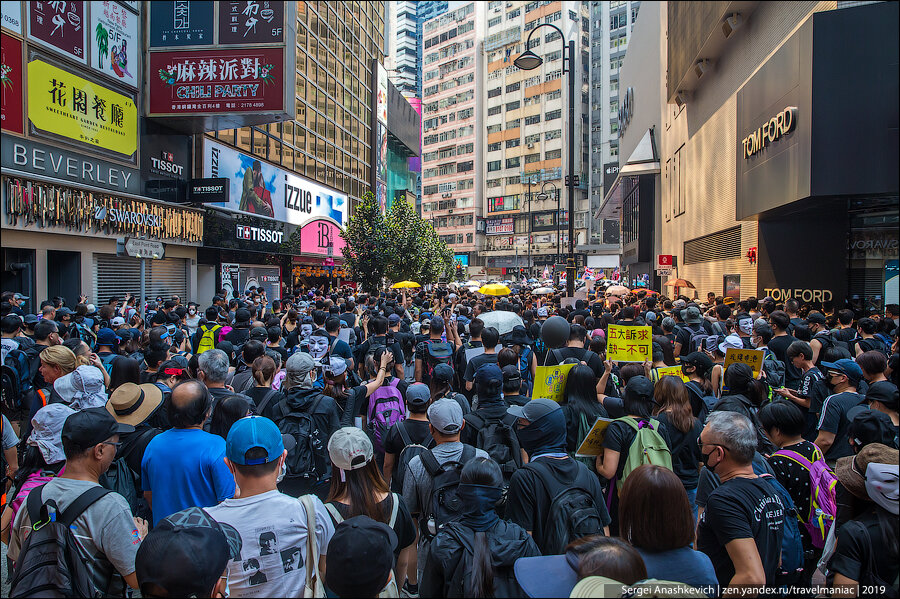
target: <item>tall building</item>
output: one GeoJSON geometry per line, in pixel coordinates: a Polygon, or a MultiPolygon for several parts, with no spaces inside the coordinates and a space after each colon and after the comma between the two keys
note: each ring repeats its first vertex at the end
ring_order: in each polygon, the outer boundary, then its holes
{"type": "Polygon", "coordinates": [[[417,14],[417,2],[410,0],[401,0],[386,3],[388,12],[386,27],[386,67],[389,79],[405,97],[418,97],[418,91],[421,74],[419,46],[417,36],[418,19],[417,14]]]}
{"type": "Polygon", "coordinates": [[[458,262],[464,266],[474,266],[480,241],[477,225],[482,206],[484,171],[483,151],[482,104],[478,92],[483,86],[478,43],[483,37],[484,3],[472,2],[425,22],[423,26],[423,84],[422,212],[422,218],[431,221],[439,235],[455,252],[458,262]]]}
{"type": "Polygon", "coordinates": [[[371,149],[371,113],[373,104],[372,69],[373,59],[384,60],[385,3],[357,1],[345,2],[297,1],[297,112],[295,121],[220,131],[212,134],[219,141],[348,194],[352,207],[370,187],[371,149]]]}
{"type": "Polygon", "coordinates": [[[416,43],[418,54],[418,59],[417,61],[418,69],[416,85],[416,97],[422,98],[423,84],[423,67],[422,58],[424,57],[423,46],[424,41],[423,37],[424,23],[447,12],[450,4],[445,0],[420,0],[415,2],[416,8],[416,43]]]}
{"type": "MultiPolygon", "coordinates": [[[[482,56],[485,72],[485,82],[480,100],[485,104],[485,118],[481,124],[485,135],[485,244],[481,254],[487,275],[499,277],[527,271],[536,274],[552,264],[564,262],[568,252],[568,202],[564,176],[568,176],[567,77],[563,72],[564,43],[575,38],[575,99],[576,133],[573,142],[576,153],[576,174],[580,176],[580,186],[576,188],[575,243],[579,246],[586,243],[589,209],[586,192],[589,24],[587,3],[572,1],[493,1],[486,4],[486,30],[482,56]],[[525,50],[525,39],[534,28],[545,23],[554,25],[563,31],[565,38],[549,27],[541,28],[530,41],[530,48],[544,61],[537,69],[524,71],[513,64],[514,59],[525,50]]],[[[576,252],[576,265],[584,266],[584,254],[576,252]]]]}
{"type": "Polygon", "coordinates": [[[617,1],[608,2],[590,1],[591,18],[590,117],[590,178],[589,182],[591,211],[588,255],[588,265],[608,270],[618,265],[620,236],[618,215],[613,214],[605,218],[601,214],[603,199],[618,171],[618,143],[619,113],[624,111],[623,103],[629,101],[624,94],[620,98],[619,73],[641,2],[617,1]]]}

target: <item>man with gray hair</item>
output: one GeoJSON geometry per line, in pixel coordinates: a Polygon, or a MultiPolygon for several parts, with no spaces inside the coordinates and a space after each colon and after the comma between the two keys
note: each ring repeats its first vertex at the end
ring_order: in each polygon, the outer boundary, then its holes
{"type": "Polygon", "coordinates": [[[253,405],[253,400],[242,393],[237,393],[226,385],[230,365],[228,356],[223,350],[213,349],[200,354],[198,358],[198,378],[208,388],[212,401],[212,408],[220,400],[233,395],[238,395],[246,398],[253,405]]]}
{"type": "Polygon", "coordinates": [[[288,359],[286,365],[286,377],[281,387],[286,397],[275,409],[276,416],[275,420],[283,434],[294,438],[296,447],[289,449],[286,461],[286,476],[277,487],[281,492],[294,497],[312,493],[324,501],[327,497],[331,474],[331,463],[327,450],[327,442],[333,432],[340,428],[340,409],[333,398],[322,394],[322,390],[314,387],[319,374],[315,360],[308,353],[296,352],[288,359]],[[308,421],[312,429],[305,425],[308,421]]]}
{"type": "Polygon", "coordinates": [[[757,445],[756,429],[750,419],[736,412],[718,411],[710,414],[698,440],[703,465],[721,478],[721,484],[707,499],[705,509],[699,518],[697,534],[697,549],[707,554],[712,562],[720,585],[742,587],[742,592],[765,586],[775,586],[781,555],[785,508],[778,494],[769,482],[755,474],[752,464],[757,445]]]}

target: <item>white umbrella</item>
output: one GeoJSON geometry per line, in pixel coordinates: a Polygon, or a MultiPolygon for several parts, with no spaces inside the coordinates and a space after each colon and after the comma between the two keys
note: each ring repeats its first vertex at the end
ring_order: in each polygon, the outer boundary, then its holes
{"type": "Polygon", "coordinates": [[[481,283],[475,280],[471,280],[463,284],[468,287],[475,286],[480,287],[481,283]]]}
{"type": "Polygon", "coordinates": [[[481,287],[480,285],[476,285],[474,286],[468,286],[467,289],[471,292],[477,292],[481,287]]]}
{"type": "Polygon", "coordinates": [[[480,315],[479,317],[483,322],[485,327],[493,326],[502,335],[511,332],[515,326],[524,326],[524,322],[521,317],[512,312],[504,311],[492,311],[480,315]]]}
{"type": "Polygon", "coordinates": [[[531,291],[531,295],[546,295],[554,293],[553,289],[549,287],[540,287],[531,291]]]}

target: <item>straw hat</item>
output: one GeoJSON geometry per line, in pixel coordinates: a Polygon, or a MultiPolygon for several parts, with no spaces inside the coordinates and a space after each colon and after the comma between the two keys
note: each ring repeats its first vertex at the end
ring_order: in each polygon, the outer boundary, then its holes
{"type": "Polygon", "coordinates": [[[835,471],[836,476],[842,485],[855,496],[866,501],[872,501],[866,489],[866,470],[870,464],[880,464],[897,465],[900,461],[897,450],[878,443],[873,443],[865,446],[856,456],[843,457],[837,460],[835,471]]]}
{"type": "Polygon", "coordinates": [[[139,425],[152,415],[161,404],[163,399],[162,391],[155,385],[151,383],[138,385],[128,382],[121,385],[113,392],[106,405],[106,409],[115,417],[118,422],[135,426],[139,425]]]}

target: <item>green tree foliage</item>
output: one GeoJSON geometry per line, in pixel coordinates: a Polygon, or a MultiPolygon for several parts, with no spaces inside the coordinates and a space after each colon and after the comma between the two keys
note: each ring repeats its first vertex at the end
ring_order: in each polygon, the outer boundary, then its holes
{"type": "Polygon", "coordinates": [[[347,244],[343,250],[345,265],[350,271],[352,279],[361,283],[363,290],[370,291],[380,289],[390,255],[385,251],[386,243],[386,229],[384,217],[372,192],[367,192],[340,234],[347,244]]]}
{"type": "Polygon", "coordinates": [[[391,282],[411,280],[424,284],[433,283],[452,272],[453,252],[437,235],[431,224],[421,219],[410,204],[402,201],[394,203],[386,215],[382,215],[373,194],[367,192],[341,235],[347,243],[344,255],[352,277],[362,283],[364,289],[370,291],[381,287],[381,280],[384,276],[391,282]]]}

